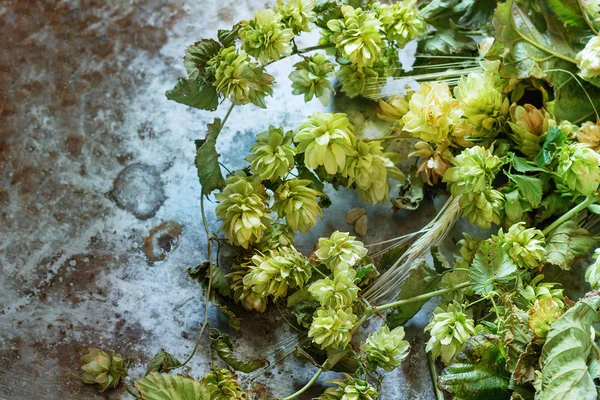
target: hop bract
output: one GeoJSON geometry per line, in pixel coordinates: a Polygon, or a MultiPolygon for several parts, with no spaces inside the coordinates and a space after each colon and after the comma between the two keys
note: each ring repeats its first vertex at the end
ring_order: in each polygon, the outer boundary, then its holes
{"type": "Polygon", "coordinates": [[[268,301],[267,296],[260,293],[255,292],[251,286],[244,285],[243,280],[246,275],[250,272],[250,268],[248,267],[248,263],[234,263],[231,268],[231,273],[227,275],[232,281],[231,288],[233,291],[233,297],[235,302],[241,304],[246,310],[255,310],[261,312],[265,312],[268,301]]]}
{"type": "Polygon", "coordinates": [[[239,385],[236,375],[226,369],[213,368],[212,373],[204,376],[202,382],[208,391],[210,400],[246,400],[249,398],[244,391],[239,385]]]}
{"type": "Polygon", "coordinates": [[[562,308],[551,298],[545,298],[536,301],[535,305],[529,310],[529,325],[536,338],[536,342],[544,342],[547,335],[550,330],[551,326],[562,314],[562,308]]]}
{"type": "Polygon", "coordinates": [[[334,274],[333,280],[328,277],[314,282],[308,289],[311,295],[319,301],[323,307],[340,308],[346,308],[352,305],[353,301],[357,298],[358,288],[354,281],[356,273],[352,268],[348,270],[338,271],[334,274]]]}
{"type": "Polygon", "coordinates": [[[449,182],[452,195],[457,196],[465,195],[469,199],[484,191],[490,186],[502,164],[502,160],[498,157],[493,155],[491,151],[480,146],[475,146],[463,150],[453,161],[454,166],[448,169],[444,176],[444,182],[449,182]]]}
{"type": "Polygon", "coordinates": [[[381,50],[382,41],[381,28],[381,22],[372,14],[359,8],[354,8],[348,5],[343,5],[341,8],[343,18],[328,21],[327,26],[333,33],[332,40],[344,58],[350,61],[360,67],[373,66],[381,50]]]}
{"type": "Polygon", "coordinates": [[[307,102],[316,96],[321,102],[325,106],[329,104],[330,99],[333,88],[328,78],[333,74],[335,64],[328,61],[324,54],[319,53],[311,57],[306,57],[305,60],[294,65],[295,70],[288,76],[292,81],[293,95],[304,95],[304,101],[307,102]]]}
{"type": "Polygon", "coordinates": [[[379,107],[377,111],[377,116],[381,119],[386,121],[391,122],[399,126],[403,124],[402,117],[409,111],[408,102],[405,96],[394,95],[386,100],[380,99],[378,102],[379,107]]]}
{"type": "Polygon", "coordinates": [[[293,229],[301,232],[306,233],[317,224],[317,216],[322,216],[322,211],[316,197],[324,196],[324,194],[309,187],[312,181],[304,179],[293,179],[280,184],[275,193],[275,201],[273,205],[273,210],[277,212],[280,218],[285,217],[288,225],[293,229]]]}
{"type": "Polygon", "coordinates": [[[528,303],[528,307],[533,306],[537,300],[550,298],[562,308],[564,305],[564,298],[563,289],[555,288],[558,284],[547,282],[541,282],[545,275],[539,274],[531,282],[520,290],[519,293],[528,303]]]}
{"type": "Polygon", "coordinates": [[[239,36],[243,40],[242,49],[260,61],[263,65],[267,64],[271,61],[279,60],[282,56],[289,56],[292,52],[292,47],[290,41],[295,37],[291,28],[287,28],[281,23],[282,15],[270,9],[262,11],[255,11],[254,19],[249,21],[242,21],[239,36]]]}
{"type": "Polygon", "coordinates": [[[374,93],[378,85],[378,81],[379,73],[374,69],[370,67],[361,67],[354,64],[342,65],[336,74],[336,75],[341,85],[341,91],[345,93],[350,98],[354,98],[361,95],[366,97],[370,93],[374,93]]]}
{"type": "Polygon", "coordinates": [[[515,143],[520,151],[531,160],[538,154],[541,148],[541,143],[550,126],[555,123],[544,109],[538,109],[534,106],[530,104],[526,104],[523,106],[518,106],[514,103],[510,108],[510,120],[508,123],[512,132],[509,132],[509,136],[515,143]]]}
{"type": "Polygon", "coordinates": [[[378,391],[366,381],[355,378],[345,373],[344,374],[344,380],[336,379],[327,381],[339,385],[336,387],[328,388],[317,400],[376,400],[378,396],[378,391]]]}
{"type": "Polygon", "coordinates": [[[254,292],[264,295],[272,295],[275,297],[285,297],[289,288],[302,288],[306,282],[311,276],[312,270],[312,266],[306,257],[301,254],[292,246],[288,247],[282,247],[277,250],[270,250],[266,255],[258,253],[253,256],[251,264],[249,264],[250,271],[243,279],[244,286],[251,287],[254,292]]]}
{"type": "Polygon", "coordinates": [[[600,35],[596,35],[589,40],[584,49],[577,54],[576,59],[582,76],[586,79],[593,79],[600,76],[600,35]]]}
{"type": "Polygon", "coordinates": [[[282,15],[282,21],[287,27],[292,29],[295,34],[299,34],[301,32],[307,32],[311,30],[310,24],[316,20],[316,13],[314,10],[317,4],[317,0],[288,0],[287,3],[282,0],[277,0],[275,11],[282,15]]]}
{"type": "Polygon", "coordinates": [[[587,147],[593,150],[598,153],[600,153],[600,120],[595,123],[589,121],[584,123],[579,129],[576,134],[578,142],[587,147]]]}
{"type": "Polygon", "coordinates": [[[463,210],[463,215],[472,223],[484,229],[489,229],[492,223],[499,225],[502,219],[504,206],[504,197],[502,193],[495,189],[490,188],[477,194],[471,200],[466,196],[461,196],[459,202],[463,210]]]}
{"type": "Polygon", "coordinates": [[[460,304],[455,302],[448,304],[446,308],[438,307],[435,309],[429,324],[426,326],[425,331],[431,331],[431,337],[426,346],[426,351],[431,351],[434,358],[441,356],[443,362],[448,365],[457,353],[461,351],[465,342],[475,333],[474,321],[465,314],[460,304]]]}
{"type": "Polygon", "coordinates": [[[269,130],[258,134],[256,142],[250,150],[251,154],[246,159],[250,164],[251,171],[262,180],[269,180],[272,182],[284,177],[294,166],[294,156],[296,151],[293,146],[291,133],[284,134],[283,129],[270,126],[269,130]]]}
{"type": "Polygon", "coordinates": [[[344,170],[346,163],[346,158],[354,153],[353,147],[356,140],[353,131],[354,127],[349,122],[346,114],[338,113],[325,113],[317,112],[312,115],[304,122],[300,126],[295,132],[294,141],[298,143],[298,152],[305,152],[304,159],[305,165],[310,168],[315,169],[320,166],[324,166],[327,173],[333,175],[344,170]]]}
{"type": "Polygon", "coordinates": [[[313,320],[308,335],[314,343],[318,344],[323,349],[328,347],[335,348],[344,349],[347,345],[351,338],[350,331],[357,319],[357,316],[353,314],[351,308],[345,309],[335,309],[326,307],[317,310],[314,315],[313,320]]]}
{"type": "Polygon", "coordinates": [[[355,240],[355,237],[346,232],[334,231],[329,238],[320,238],[318,241],[318,249],[315,253],[319,260],[326,264],[332,271],[339,267],[343,269],[356,265],[361,259],[367,255],[368,251],[364,246],[362,242],[355,240]]]}
{"type": "Polygon", "coordinates": [[[96,348],[89,348],[87,353],[80,358],[83,363],[81,368],[84,372],[82,379],[85,384],[96,384],[100,392],[104,392],[105,390],[117,387],[121,379],[127,375],[127,371],[125,367],[124,360],[120,354],[113,353],[109,355],[105,352],[96,348]]]}
{"type": "Polygon", "coordinates": [[[464,112],[464,116],[474,129],[472,136],[490,138],[496,136],[498,132],[497,127],[501,124],[508,113],[509,109],[509,100],[495,86],[493,80],[489,74],[475,73],[471,73],[466,76],[463,76],[454,90],[455,97],[459,101],[464,112]]]}
{"type": "Polygon", "coordinates": [[[588,282],[593,290],[600,290],[600,248],[595,250],[594,256],[596,259],[595,263],[588,267],[586,271],[585,278],[586,282],[588,282]]]}
{"type": "Polygon", "coordinates": [[[521,222],[511,226],[505,234],[500,228],[497,239],[502,248],[507,251],[510,256],[519,266],[532,269],[537,267],[542,260],[545,254],[545,239],[544,235],[540,230],[533,228],[526,228],[525,223],[521,222]]]}
{"type": "Polygon", "coordinates": [[[554,178],[557,184],[565,186],[572,191],[580,194],[584,196],[589,196],[597,192],[600,181],[600,155],[593,150],[579,143],[575,143],[568,146],[563,146],[562,150],[559,154],[559,161],[555,171],[556,175],[554,178]]]}
{"type": "Polygon", "coordinates": [[[443,178],[452,161],[453,155],[448,149],[448,143],[442,144],[437,147],[435,151],[433,149],[427,142],[419,142],[415,144],[415,151],[409,154],[409,157],[422,157],[423,159],[417,170],[417,174],[420,174],[422,180],[429,185],[437,184],[439,180],[443,178]]]}
{"type": "Polygon", "coordinates": [[[427,25],[424,19],[420,18],[416,6],[416,0],[399,1],[391,5],[376,3],[374,8],[382,25],[388,40],[392,41],[396,41],[399,47],[403,48],[409,41],[420,38],[427,32],[427,25]]]}
{"type": "Polygon", "coordinates": [[[269,225],[270,221],[269,211],[265,201],[265,197],[260,184],[249,182],[246,178],[235,176],[228,179],[227,184],[221,193],[214,195],[219,202],[215,210],[216,215],[224,222],[220,230],[224,232],[228,238],[230,243],[246,248],[250,245],[259,241],[263,231],[269,225]]]}
{"type": "Polygon", "coordinates": [[[370,369],[375,370],[378,366],[389,372],[398,367],[408,355],[410,346],[408,342],[404,340],[405,333],[403,327],[398,327],[391,331],[386,324],[380,328],[378,332],[372,333],[361,346],[366,356],[370,369]]]}
{"type": "Polygon", "coordinates": [[[460,110],[458,101],[452,97],[448,85],[442,82],[422,83],[420,90],[412,95],[409,104],[409,111],[403,118],[404,130],[411,133],[415,137],[431,143],[439,143],[446,139],[454,126],[458,124],[462,111],[460,110]]]}
{"type": "Polygon", "coordinates": [[[216,57],[207,63],[212,66],[215,79],[213,86],[221,93],[235,104],[241,105],[250,103],[251,102],[260,107],[265,108],[266,106],[264,98],[272,93],[271,85],[274,80],[273,76],[266,73],[263,68],[249,61],[248,54],[242,51],[237,52],[234,45],[230,47],[221,49],[216,57]]]}
{"type": "Polygon", "coordinates": [[[274,223],[269,226],[264,232],[263,236],[260,243],[263,252],[266,252],[268,250],[274,250],[280,247],[288,247],[294,244],[294,233],[293,229],[286,224],[280,223],[274,223]]]}

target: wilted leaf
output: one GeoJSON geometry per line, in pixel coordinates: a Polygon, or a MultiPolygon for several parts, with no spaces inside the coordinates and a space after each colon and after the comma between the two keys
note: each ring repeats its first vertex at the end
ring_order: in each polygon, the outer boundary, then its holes
{"type": "Polygon", "coordinates": [[[234,369],[245,373],[249,373],[254,371],[269,364],[267,360],[261,359],[250,360],[246,362],[240,360],[233,355],[233,345],[228,335],[221,333],[210,333],[211,345],[221,359],[234,369]]]}
{"type": "Polygon", "coordinates": [[[452,265],[449,262],[445,255],[441,253],[439,247],[435,246],[430,250],[433,260],[433,265],[435,269],[438,273],[443,273],[452,269],[452,265]]]}
{"type": "MultiPolygon", "coordinates": [[[[434,268],[424,260],[420,265],[412,269],[408,277],[401,286],[398,300],[406,299],[435,290],[441,278],[434,268]]],[[[395,308],[387,315],[386,322],[391,329],[403,325],[411,319],[421,308],[428,300],[422,300],[424,301],[414,302],[395,308]]]]}
{"type": "Polygon", "coordinates": [[[210,396],[208,390],[199,382],[191,378],[177,375],[175,376],[164,373],[153,372],[143,378],[134,382],[134,386],[139,390],[142,400],[210,400],[210,396]]]}
{"type": "Polygon", "coordinates": [[[207,62],[216,55],[221,50],[221,45],[213,39],[203,39],[186,48],[184,58],[184,66],[188,74],[189,80],[194,80],[204,75],[207,62]]]}
{"type": "Polygon", "coordinates": [[[235,24],[231,30],[218,30],[218,38],[222,45],[226,48],[235,45],[235,41],[238,37],[239,29],[241,24],[235,24]]]}
{"type": "Polygon", "coordinates": [[[556,265],[563,269],[570,269],[573,264],[580,259],[587,257],[589,252],[598,242],[597,238],[591,237],[586,229],[580,228],[574,220],[570,220],[556,227],[547,237],[546,242],[546,252],[545,263],[556,265]]]}
{"type": "Polygon", "coordinates": [[[600,297],[598,292],[591,292],[574,306],[565,312],[551,327],[543,347],[540,362],[542,369],[542,375],[541,390],[537,393],[536,400],[565,400],[569,399],[592,400],[597,398],[596,388],[594,381],[598,371],[598,349],[592,340],[590,330],[600,303],[600,297]]]}
{"type": "Polygon", "coordinates": [[[516,307],[509,301],[505,306],[508,310],[503,327],[503,340],[506,357],[506,369],[510,372],[514,371],[521,355],[534,338],[528,324],[528,313],[516,307]]]}
{"type": "Polygon", "coordinates": [[[153,358],[149,363],[145,375],[151,374],[149,373],[154,372],[159,372],[159,373],[167,371],[181,364],[179,360],[171,354],[167,352],[162,348],[153,358]]]}
{"type": "Polygon", "coordinates": [[[315,23],[318,27],[322,28],[326,28],[329,20],[340,18],[342,15],[340,8],[343,3],[340,1],[331,0],[329,1],[320,2],[315,9],[317,16],[315,23]]]}
{"type": "Polygon", "coordinates": [[[475,255],[471,268],[470,273],[471,284],[474,292],[482,296],[486,296],[493,292],[497,291],[499,286],[508,282],[513,278],[517,267],[506,251],[504,251],[494,242],[488,240],[481,243],[478,251],[475,255]]]}
{"type": "Polygon", "coordinates": [[[540,346],[534,343],[527,344],[527,346],[519,356],[518,361],[513,372],[512,377],[513,382],[518,385],[525,385],[534,382],[536,378],[536,371],[539,370],[540,346]]]}
{"type": "Polygon", "coordinates": [[[438,55],[447,55],[460,54],[466,51],[473,51],[477,49],[477,44],[473,38],[461,32],[455,27],[455,26],[451,26],[434,32],[428,37],[419,42],[419,50],[427,54],[438,55]]]}
{"type": "Polygon", "coordinates": [[[202,187],[202,194],[208,196],[212,191],[223,188],[224,183],[224,179],[222,175],[218,161],[219,155],[216,150],[216,140],[222,127],[220,118],[215,118],[212,124],[207,124],[207,133],[205,139],[196,141],[196,145],[197,151],[195,159],[195,163],[199,180],[202,187]]]}
{"type": "Polygon", "coordinates": [[[201,76],[193,79],[180,78],[174,88],[166,92],[166,98],[191,107],[211,111],[217,110],[218,105],[218,94],[215,87],[201,76]]]}
{"type": "Polygon", "coordinates": [[[464,350],[456,356],[452,364],[443,370],[439,378],[441,387],[451,394],[455,400],[493,400],[509,399],[511,395],[509,388],[510,375],[505,369],[505,360],[500,349],[500,340],[494,335],[483,334],[472,337],[467,340],[464,350]]]}
{"type": "Polygon", "coordinates": [[[393,197],[391,201],[394,206],[401,209],[416,210],[419,206],[424,197],[423,186],[423,180],[419,177],[414,177],[414,173],[410,172],[402,184],[397,186],[399,191],[398,196],[393,197]]]}

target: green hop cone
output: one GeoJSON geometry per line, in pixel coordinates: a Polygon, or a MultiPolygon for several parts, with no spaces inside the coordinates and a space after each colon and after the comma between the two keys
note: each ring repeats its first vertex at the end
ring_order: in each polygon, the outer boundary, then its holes
{"type": "Polygon", "coordinates": [[[234,104],[241,105],[252,103],[262,108],[266,108],[265,97],[272,94],[272,90],[271,86],[274,80],[273,76],[266,73],[263,68],[249,61],[248,54],[242,51],[238,52],[234,45],[220,50],[217,56],[210,60],[208,63],[212,68],[215,79],[213,83],[217,90],[232,101],[234,104]]]}
{"type": "Polygon", "coordinates": [[[270,9],[262,11],[255,11],[254,19],[249,21],[242,21],[239,33],[243,43],[241,48],[260,61],[262,65],[267,64],[272,61],[278,60],[282,57],[289,56],[292,52],[292,46],[290,42],[295,37],[291,28],[286,28],[282,22],[282,15],[270,9]]]}
{"type": "Polygon", "coordinates": [[[404,96],[394,95],[387,99],[388,100],[379,99],[378,103],[379,107],[377,111],[377,117],[385,121],[392,122],[396,125],[400,127],[403,123],[401,118],[409,111],[407,98],[404,96]]]}
{"type": "Polygon", "coordinates": [[[249,264],[250,272],[243,278],[243,282],[246,287],[251,287],[254,292],[261,294],[265,296],[272,295],[275,297],[285,297],[289,288],[293,289],[298,288],[302,288],[311,276],[312,272],[312,266],[307,258],[296,250],[293,246],[288,247],[282,247],[276,250],[271,250],[266,254],[256,253],[252,258],[252,263],[249,264]]]}
{"type": "Polygon", "coordinates": [[[371,67],[382,51],[382,45],[381,22],[371,13],[360,8],[354,8],[348,5],[341,6],[342,18],[328,21],[327,26],[333,33],[331,40],[335,43],[337,48],[345,59],[350,61],[360,67],[371,67]]]}
{"type": "MultiPolygon", "coordinates": [[[[470,265],[463,262],[457,261],[453,267],[455,270],[443,273],[437,289],[450,289],[460,284],[466,283],[470,283],[470,274],[469,270],[470,265]],[[456,268],[462,268],[457,271],[456,268]]],[[[468,286],[458,290],[454,290],[442,295],[442,300],[445,302],[450,302],[454,301],[461,302],[465,300],[465,296],[473,296],[473,292],[472,287],[468,286]]]]}
{"type": "Polygon", "coordinates": [[[600,290],[600,248],[595,250],[594,258],[596,259],[595,263],[589,266],[586,271],[585,278],[586,282],[588,282],[593,290],[600,290]]]}
{"type": "Polygon", "coordinates": [[[324,196],[324,194],[309,187],[312,182],[306,179],[293,179],[280,184],[274,194],[275,200],[273,206],[273,210],[277,212],[280,218],[285,217],[288,226],[303,233],[306,233],[317,224],[317,216],[322,216],[322,211],[316,197],[324,196]]]}
{"type": "Polygon", "coordinates": [[[317,400],[376,400],[378,396],[377,390],[366,381],[351,376],[343,372],[345,380],[336,379],[327,381],[333,383],[339,386],[328,388],[317,400]]]}
{"type": "Polygon", "coordinates": [[[491,188],[479,193],[469,200],[467,196],[461,196],[459,203],[463,209],[463,215],[472,223],[484,229],[489,229],[492,223],[499,225],[502,219],[504,206],[504,197],[502,193],[497,190],[491,188]]]}
{"type": "Polygon", "coordinates": [[[459,101],[464,112],[464,116],[469,123],[474,127],[471,136],[476,137],[489,138],[493,138],[500,132],[499,128],[507,115],[509,110],[509,102],[502,92],[495,87],[493,80],[488,74],[476,73],[472,73],[462,77],[454,90],[455,97],[459,101]]]}
{"type": "Polygon", "coordinates": [[[493,155],[491,151],[480,146],[475,146],[464,150],[452,161],[454,166],[450,168],[445,172],[443,181],[450,183],[450,190],[453,196],[463,196],[469,200],[473,199],[476,195],[486,190],[490,186],[496,175],[502,165],[502,160],[498,157],[493,155]]]}
{"type": "Polygon", "coordinates": [[[333,175],[344,170],[346,163],[346,158],[354,153],[354,146],[356,139],[353,133],[354,128],[350,123],[346,115],[341,113],[326,113],[316,112],[300,125],[296,131],[294,137],[294,141],[298,143],[298,152],[304,153],[304,160],[306,167],[314,169],[320,166],[324,166],[327,173],[333,175]]]}
{"type": "Polygon", "coordinates": [[[509,136],[515,143],[520,152],[530,159],[534,159],[541,149],[541,144],[551,125],[555,124],[550,115],[543,109],[538,109],[529,103],[521,106],[514,104],[510,108],[510,120],[508,123],[511,129],[509,136]]]}
{"type": "Polygon", "coordinates": [[[399,48],[404,48],[409,41],[423,37],[427,31],[427,25],[424,19],[419,17],[416,5],[416,0],[405,0],[396,2],[391,5],[376,3],[374,7],[378,17],[382,24],[387,39],[391,41],[396,41],[399,48]]]}
{"type": "Polygon", "coordinates": [[[413,94],[409,103],[409,111],[403,118],[404,130],[412,134],[413,137],[432,143],[439,143],[448,138],[454,127],[459,124],[462,112],[460,108],[457,100],[453,98],[451,93],[447,84],[443,82],[422,83],[419,91],[413,94]]]}
{"type": "Polygon", "coordinates": [[[444,307],[437,307],[434,311],[429,324],[426,326],[425,331],[431,331],[431,337],[426,346],[426,351],[431,352],[435,360],[441,356],[443,362],[447,365],[451,362],[455,355],[462,350],[464,344],[475,332],[474,321],[465,314],[462,307],[459,303],[454,302],[444,307]]]}
{"type": "Polygon", "coordinates": [[[576,133],[576,137],[578,142],[587,147],[593,150],[598,153],[600,153],[600,119],[595,123],[590,121],[583,123],[576,133]]]}
{"type": "Polygon", "coordinates": [[[589,196],[597,192],[600,181],[600,155],[593,150],[579,143],[575,143],[570,145],[565,145],[560,152],[554,178],[559,188],[566,187],[573,192],[578,193],[584,196],[589,196]]]}
{"type": "Polygon", "coordinates": [[[314,10],[317,4],[317,0],[289,0],[286,2],[283,0],[277,0],[275,11],[281,15],[283,24],[287,27],[293,30],[294,34],[298,34],[302,32],[307,32],[311,30],[310,24],[316,20],[316,13],[314,10]]]}
{"type": "Polygon", "coordinates": [[[550,298],[562,308],[564,305],[564,299],[563,289],[555,288],[558,284],[547,282],[540,282],[544,279],[544,275],[540,274],[535,277],[530,283],[519,290],[519,294],[525,301],[527,307],[532,307],[535,303],[538,300],[550,298]]]}
{"type": "Polygon", "coordinates": [[[226,233],[230,243],[246,248],[260,240],[263,231],[266,229],[270,222],[269,210],[265,201],[266,196],[259,183],[252,183],[246,178],[235,176],[228,179],[225,187],[221,193],[214,195],[219,202],[215,210],[217,215],[223,222],[220,230],[226,233]]]}
{"type": "Polygon", "coordinates": [[[378,81],[379,73],[374,69],[370,67],[361,67],[354,64],[342,65],[336,74],[336,76],[340,82],[342,92],[346,93],[349,98],[354,98],[360,96],[368,97],[371,94],[376,92],[375,88],[378,87],[378,81]]]}
{"type": "Polygon", "coordinates": [[[101,393],[108,389],[116,388],[123,377],[127,376],[127,372],[123,358],[120,354],[112,353],[109,355],[105,352],[96,348],[89,348],[87,353],[81,357],[82,364],[81,368],[84,372],[82,379],[85,384],[96,384],[101,393]]]}
{"type": "Polygon", "coordinates": [[[469,264],[473,261],[475,255],[479,248],[479,246],[482,241],[481,239],[475,238],[466,233],[463,233],[464,238],[458,241],[457,245],[460,245],[460,251],[459,249],[460,257],[469,264]]]}
{"type": "Polygon", "coordinates": [[[312,323],[309,330],[308,337],[312,338],[312,341],[324,349],[328,347],[332,348],[345,349],[351,338],[350,331],[357,320],[357,316],[353,314],[352,309],[336,309],[326,307],[318,309],[314,314],[312,323]]]}
{"type": "Polygon", "coordinates": [[[318,248],[315,254],[319,260],[326,264],[331,270],[342,269],[347,269],[354,266],[367,255],[368,251],[362,242],[355,240],[355,237],[346,232],[334,231],[329,238],[319,238],[318,243],[318,248]]]}
{"type": "Polygon", "coordinates": [[[241,304],[246,310],[255,310],[261,312],[265,312],[268,301],[267,296],[260,293],[255,292],[251,286],[244,285],[243,280],[246,275],[248,275],[251,270],[247,263],[234,263],[231,268],[231,273],[227,275],[232,280],[231,287],[233,291],[233,297],[236,304],[241,304]]]}
{"type": "Polygon", "coordinates": [[[404,340],[405,333],[403,327],[398,327],[391,331],[386,324],[380,328],[378,332],[372,333],[361,346],[371,370],[375,370],[378,366],[389,372],[398,367],[408,355],[410,346],[408,342],[404,340]]]}
{"type": "Polygon", "coordinates": [[[543,343],[552,325],[562,314],[562,308],[551,298],[545,298],[536,301],[534,306],[530,309],[528,322],[531,330],[535,336],[537,343],[543,343]]]}
{"type": "Polygon", "coordinates": [[[280,247],[288,247],[294,245],[294,233],[293,229],[286,224],[280,223],[274,223],[269,226],[264,232],[263,236],[260,243],[260,246],[263,252],[270,250],[275,250],[280,247]]]}
{"type": "Polygon", "coordinates": [[[250,399],[239,385],[236,375],[230,371],[226,369],[213,368],[211,373],[204,376],[202,382],[208,391],[210,396],[210,400],[245,400],[250,399]]]}
{"type": "Polygon", "coordinates": [[[540,230],[533,228],[526,228],[525,223],[521,222],[511,226],[505,234],[502,229],[499,230],[498,235],[495,239],[509,255],[518,266],[531,269],[538,267],[546,253],[545,248],[545,239],[544,235],[540,230]]]}
{"type": "Polygon", "coordinates": [[[596,35],[590,39],[584,48],[577,54],[576,59],[581,75],[585,79],[590,80],[600,76],[600,35],[596,35]]]}
{"type": "Polygon", "coordinates": [[[354,282],[356,273],[353,269],[349,269],[335,272],[333,280],[329,277],[318,280],[311,284],[308,290],[312,296],[320,302],[322,306],[334,308],[349,308],[357,297],[359,288],[354,282]]]}
{"type": "Polygon", "coordinates": [[[305,57],[304,61],[294,64],[295,71],[291,72],[289,77],[292,82],[293,95],[304,95],[304,101],[309,102],[315,96],[319,99],[324,106],[328,106],[333,88],[328,78],[333,74],[335,64],[328,61],[324,54],[319,53],[311,57],[305,57]]]}
{"type": "Polygon", "coordinates": [[[258,176],[262,180],[269,180],[272,182],[284,177],[294,166],[294,156],[296,151],[293,146],[291,133],[284,134],[283,129],[270,126],[269,130],[258,134],[256,141],[250,150],[251,155],[245,158],[250,164],[250,168],[253,174],[258,176]]]}

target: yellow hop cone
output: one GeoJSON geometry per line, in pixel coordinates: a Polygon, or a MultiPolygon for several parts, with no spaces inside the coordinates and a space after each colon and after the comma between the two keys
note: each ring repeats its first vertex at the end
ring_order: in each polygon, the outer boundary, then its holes
{"type": "Polygon", "coordinates": [[[239,35],[243,42],[241,48],[260,61],[262,65],[268,64],[269,62],[278,60],[282,57],[290,55],[293,51],[291,41],[294,36],[292,28],[286,28],[282,21],[282,15],[271,9],[267,9],[262,11],[255,11],[254,19],[249,21],[245,20],[240,23],[239,35]]]}
{"type": "Polygon", "coordinates": [[[82,379],[85,384],[96,384],[100,392],[104,392],[105,390],[117,387],[121,379],[127,375],[127,371],[125,367],[124,360],[120,354],[113,353],[109,355],[105,352],[96,348],[89,348],[87,353],[80,358],[83,363],[81,368],[84,372],[82,379]]]}

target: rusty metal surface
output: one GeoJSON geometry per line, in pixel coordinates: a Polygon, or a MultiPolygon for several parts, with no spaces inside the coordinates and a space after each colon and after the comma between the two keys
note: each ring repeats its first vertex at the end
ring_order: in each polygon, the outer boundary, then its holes
{"type": "MultiPolygon", "coordinates": [[[[199,210],[199,187],[193,162],[194,140],[204,136],[204,125],[225,112],[224,108],[213,114],[190,109],[166,100],[163,94],[183,72],[181,59],[185,46],[252,15],[253,10],[265,7],[265,1],[102,0],[60,1],[4,0],[0,3],[0,25],[3,37],[0,55],[0,340],[0,399],[65,399],[128,398],[123,389],[102,395],[79,383],[79,357],[89,345],[113,350],[136,359],[130,372],[133,379],[143,374],[144,364],[162,347],[182,358],[191,351],[203,317],[203,298],[199,287],[186,276],[185,268],[205,261],[205,241],[199,210]]],[[[219,150],[229,168],[240,168],[256,133],[275,123],[290,129],[309,113],[322,108],[318,102],[305,103],[291,95],[287,75],[294,60],[286,60],[269,68],[278,81],[267,111],[248,106],[236,108],[220,138],[219,150]]],[[[242,331],[233,333],[211,307],[211,324],[231,334],[238,351],[246,356],[277,356],[295,334],[275,309],[264,315],[242,313],[242,331]]],[[[410,359],[385,379],[382,399],[433,399],[422,331],[430,304],[406,328],[412,347],[410,359]]],[[[369,207],[369,241],[373,242],[417,229],[436,212],[433,204],[427,204],[418,213],[393,213],[389,206],[369,207]]],[[[292,393],[312,376],[313,367],[289,357],[253,382],[271,398],[292,393]]],[[[311,249],[316,238],[337,229],[352,230],[344,221],[345,213],[359,202],[353,193],[343,190],[332,198],[335,206],[328,210],[326,220],[300,241],[300,248],[311,249]]],[[[378,128],[370,104],[337,102],[332,107],[347,110],[363,135],[373,134],[378,128]]],[[[207,372],[212,361],[207,337],[187,371],[196,378],[207,372]]],[[[210,226],[216,231],[218,225],[211,204],[208,209],[210,226]]],[[[305,398],[317,396],[326,384],[321,381],[305,398]]]]}

